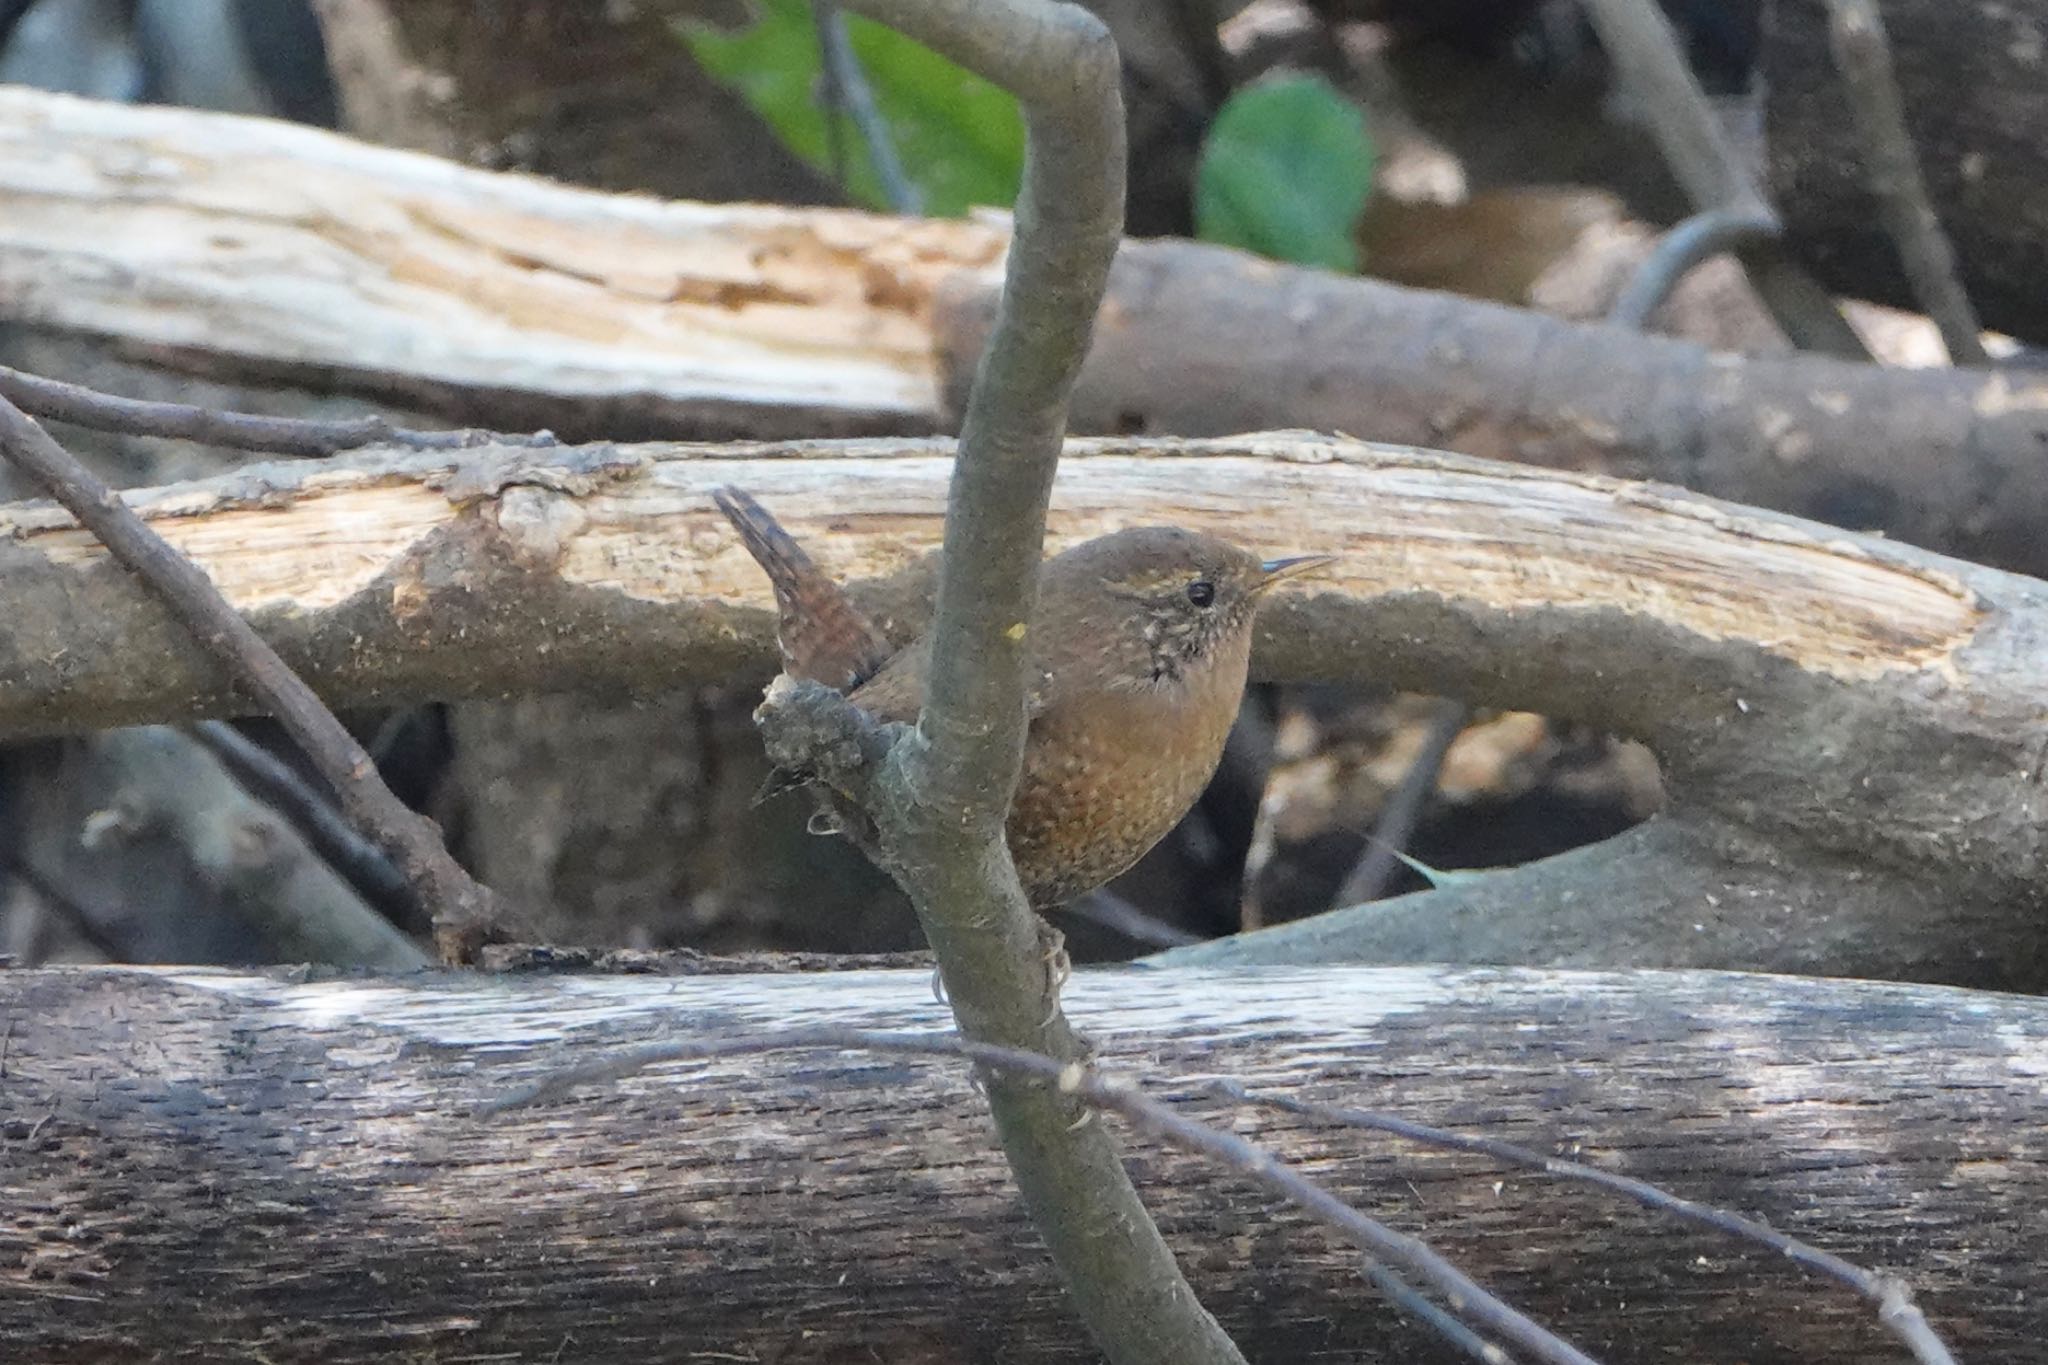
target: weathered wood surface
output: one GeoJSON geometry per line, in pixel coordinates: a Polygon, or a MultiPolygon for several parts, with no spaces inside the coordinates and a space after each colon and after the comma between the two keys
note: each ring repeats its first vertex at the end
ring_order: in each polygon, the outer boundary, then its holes
{"type": "MultiPolygon", "coordinates": [[[[947,1021],[921,971],[739,977],[439,978],[310,982],[192,970],[0,972],[0,1333],[15,1360],[1079,1361],[1091,1358],[1013,1197],[976,1094],[958,1066],[833,1054],[781,1055],[672,1067],[558,1104],[484,1120],[472,1108],[548,1068],[651,1037],[816,1023],[939,1030],[947,1021]]],[[[1068,1002],[1111,1066],[1272,1147],[1377,1215],[1428,1238],[1492,1286],[1609,1361],[1807,1362],[1898,1359],[1867,1305],[1768,1256],[1532,1174],[1270,1114],[1231,1112],[1201,1095],[1198,1078],[1222,1074],[1303,1097],[1376,1107],[1573,1155],[1742,1211],[1909,1282],[1965,1361],[2037,1362],[2048,1249],[2048,1002],[1925,988],[1716,975],[1328,969],[1237,974],[1143,971],[1077,976],[1068,1002]]],[[[1391,1321],[1336,1240],[1203,1164],[1133,1138],[1129,1159],[1205,1299],[1259,1362],[1452,1359],[1391,1321]]]]}
{"type": "MultiPolygon", "coordinates": [[[[949,442],[874,441],[725,446],[662,444],[367,454],[326,462],[252,466],[227,477],[129,494],[137,508],[341,703],[602,684],[641,686],[724,677],[767,652],[768,586],[709,498],[718,485],[740,483],[766,501],[835,576],[861,587],[898,636],[919,627],[950,465],[949,442]]],[[[1386,638],[1390,625],[1354,613],[1422,609],[1425,596],[1491,630],[1544,608],[1572,618],[1618,611],[1667,650],[1633,665],[1641,679],[1698,690],[1700,669],[1730,650],[1852,687],[1925,676],[1993,684],[2024,648],[2045,588],[2031,580],[1654,486],[1541,471],[1292,431],[1211,441],[1071,441],[1054,500],[1049,549],[1147,520],[1208,529],[1273,552],[1334,551],[1339,563],[1289,592],[1261,641],[1268,676],[1457,681],[1474,663],[1432,674],[1448,655],[1485,653],[1488,671],[1506,670],[1497,647],[1386,638]]],[[[12,609],[0,641],[0,733],[34,733],[232,708],[230,693],[85,533],[49,503],[0,504],[0,587],[12,609]],[[54,658],[42,650],[43,631],[62,626],[68,646],[54,658]]],[[[1515,679],[1520,700],[1579,717],[1597,695],[1601,720],[1656,734],[1687,724],[1639,683],[1589,683],[1556,659],[1515,679]]]]}
{"type": "MultiPolygon", "coordinates": [[[[1732,967],[2036,988],[2048,982],[2048,820],[2043,820],[2048,590],[2039,582],[1666,489],[1287,432],[1212,442],[1072,442],[1049,522],[1055,546],[1130,524],[1177,521],[1277,553],[1335,551],[1339,564],[1265,613],[1255,668],[1267,678],[1363,681],[1421,688],[1583,721],[1645,740],[1664,761],[1673,812],[1643,833],[1498,881],[1478,880],[1318,927],[1295,960],[1425,960],[1732,967]]],[[[225,479],[137,494],[141,506],[334,702],[347,704],[583,687],[628,694],[760,668],[771,653],[767,586],[708,497],[723,482],[750,487],[902,637],[921,623],[949,466],[941,443],[505,448],[251,468],[225,479]]],[[[54,508],[0,508],[0,590],[11,610],[0,640],[0,732],[43,733],[238,709],[233,693],[185,635],[54,508]]],[[[1282,928],[1242,943],[1292,942],[1282,928]]]]}
{"type": "MultiPolygon", "coordinates": [[[[2048,78],[2048,0],[2002,0],[1995,4],[1955,4],[1950,0],[1883,0],[1881,10],[1890,39],[1908,127],[1932,201],[1956,247],[1960,276],[1985,325],[2048,344],[2048,296],[2040,285],[2048,270],[2048,102],[2040,97],[2048,78]]],[[[1774,0],[1761,50],[1770,195],[1786,219],[1793,243],[1831,285],[1846,292],[1913,307],[1893,243],[1883,229],[1869,186],[1867,156],[1830,52],[1826,0],[1774,0]]]]}
{"type": "Polygon", "coordinates": [[[179,110],[126,107],[6,88],[0,95],[0,303],[8,319],[103,335],[204,368],[337,386],[435,409],[456,420],[501,428],[548,425],[608,437],[930,430],[938,407],[928,301],[939,279],[999,257],[1008,234],[976,223],[901,220],[836,210],[697,204],[594,192],[366,144],[307,127],[179,110]]]}
{"type": "MultiPolygon", "coordinates": [[[[990,222],[907,222],[844,212],[657,202],[471,169],[284,124],[0,90],[0,314],[13,322],[108,337],[125,350],[216,375],[295,382],[381,396],[464,422],[497,427],[546,426],[579,439],[923,432],[944,428],[974,362],[1006,232],[990,222]]],[[[1692,345],[1275,264],[1193,244],[1131,243],[1116,273],[1075,409],[1076,430],[1193,435],[1304,426],[1554,466],[1649,476],[2042,574],[2048,573],[2048,380],[2035,373],[1898,372],[1803,358],[1737,361],[1692,345]]]]}

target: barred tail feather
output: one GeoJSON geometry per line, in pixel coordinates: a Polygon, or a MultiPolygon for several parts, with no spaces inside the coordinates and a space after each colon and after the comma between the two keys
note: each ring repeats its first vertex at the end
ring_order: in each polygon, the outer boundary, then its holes
{"type": "Polygon", "coordinates": [[[778,638],[785,672],[794,677],[816,681],[847,692],[873,674],[892,653],[880,631],[852,603],[838,584],[824,574],[801,546],[759,502],[738,487],[727,486],[713,490],[713,500],[734,527],[748,551],[771,580],[779,608],[778,638]]]}

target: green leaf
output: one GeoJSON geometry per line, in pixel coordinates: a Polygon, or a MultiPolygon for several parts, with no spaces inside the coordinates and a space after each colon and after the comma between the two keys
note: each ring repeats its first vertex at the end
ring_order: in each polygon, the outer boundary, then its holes
{"type": "MultiPolygon", "coordinates": [[[[907,174],[923,191],[927,214],[957,216],[973,205],[1009,206],[1015,199],[1023,162],[1024,130],[1013,97],[888,28],[848,15],[851,48],[864,69],[907,174]]],[[[829,120],[819,101],[821,61],[808,0],[763,0],[759,21],[736,35],[685,23],[678,30],[702,67],[740,93],[797,155],[828,175],[832,171],[829,120]]],[[[847,157],[847,190],[858,203],[881,209],[887,204],[856,128],[841,114],[841,134],[847,157]]]]}
{"type": "Polygon", "coordinates": [[[1198,237],[1298,263],[1355,273],[1359,263],[1354,231],[1371,187],[1374,157],[1362,112],[1319,76],[1289,75],[1239,89],[1220,109],[1206,137],[1197,173],[1195,214],[1198,237]]]}

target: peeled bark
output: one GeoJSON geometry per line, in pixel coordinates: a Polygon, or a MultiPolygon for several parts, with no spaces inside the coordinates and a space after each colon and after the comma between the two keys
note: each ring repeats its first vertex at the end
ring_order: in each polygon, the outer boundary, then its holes
{"type": "MultiPolygon", "coordinates": [[[[291,981],[208,971],[0,972],[8,1062],[0,1099],[0,1328],[15,1358],[43,1361],[519,1359],[987,1362],[1093,1360],[1011,1188],[970,1076],[956,1064],[816,1051],[686,1064],[492,1119],[475,1108],[552,1068],[652,1038],[812,1024],[945,1030],[924,971],[749,976],[291,981]]],[[[1158,1078],[1157,1091],[1264,1145],[1372,1214],[1427,1239],[1491,1288],[1605,1360],[1903,1360],[1868,1304],[1774,1256],[1527,1171],[1205,1099],[1193,1077],[1235,1076],[1255,1089],[1391,1112],[1557,1152],[1739,1211],[1908,1283],[1962,1360],[2035,1359],[2048,1178],[2035,1141],[2048,1116],[2048,1004],[1925,988],[1689,974],[1604,975],[1431,969],[1225,974],[1132,970],[1077,975],[1066,999],[1113,1073],[1158,1078]]],[[[1289,1208],[1196,1160],[1133,1137],[1128,1160],[1202,1297],[1255,1361],[1465,1359],[1395,1318],[1360,1279],[1356,1254],[1289,1208]]]]}
{"type": "MultiPolygon", "coordinates": [[[[754,687],[732,690],[680,689],[634,706],[592,698],[524,698],[448,709],[452,746],[442,802],[461,831],[460,853],[489,883],[542,912],[534,930],[553,941],[826,948],[899,944],[916,937],[908,906],[854,851],[804,835],[801,802],[756,811],[760,744],[750,720],[754,687]],[[791,886],[834,887],[840,893],[807,906],[791,886]]],[[[836,187],[793,154],[735,90],[700,70],[676,26],[683,23],[745,24],[753,18],[748,0],[673,0],[629,5],[523,0],[482,5],[456,0],[320,0],[351,134],[500,169],[527,169],[590,188],[700,200],[785,204],[840,203],[836,187]]],[[[654,308],[641,297],[630,334],[742,362],[762,314],[837,306],[813,292],[819,265],[780,218],[761,247],[737,246],[726,265],[762,274],[758,293],[715,280],[695,296],[680,276],[654,308]]],[[[852,358],[828,344],[832,324],[763,340],[757,379],[834,388],[817,374],[852,358]]],[[[537,413],[531,421],[600,438],[687,432],[617,408],[596,426],[537,413]]],[[[780,429],[793,435],[907,428],[877,409],[814,419],[787,413],[780,429]]],[[[905,375],[846,375],[848,406],[889,403],[889,381],[909,381],[928,357],[901,355],[905,375]]],[[[577,304],[587,340],[607,335],[606,308],[577,304]]],[[[737,408],[695,434],[756,432],[737,408]]],[[[527,291],[521,278],[547,272],[536,258],[502,280],[506,299],[527,291]]],[[[546,251],[540,234],[515,234],[515,250],[546,251]]],[[[872,256],[856,247],[882,281],[888,247],[872,256]]],[[[545,319],[524,340],[546,342],[555,322],[545,319]]],[[[861,334],[888,344],[886,323],[861,334]]],[[[915,286],[893,307],[915,310],[915,286]]],[[[661,361],[645,382],[664,390],[661,361]]],[[[633,248],[602,271],[646,253],[633,248]]]]}
{"type": "Polygon", "coordinates": [[[125,107],[15,89],[0,91],[0,291],[8,320],[106,336],[168,364],[262,380],[306,382],[419,406],[455,422],[612,438],[930,430],[938,409],[928,303],[936,282],[963,264],[986,264],[1001,254],[1006,235],[980,224],[897,220],[837,210],[670,203],[482,171],[292,125],[178,110],[125,107]]]}
{"type": "MultiPolygon", "coordinates": [[[[2026,988],[2048,987],[2048,824],[2043,824],[2048,588],[2036,581],[1667,489],[1284,432],[1220,442],[1071,442],[1050,516],[1053,548],[1124,525],[1172,521],[1273,552],[1334,551],[1341,561],[1266,610],[1253,668],[1266,679],[1380,682],[1541,712],[1642,738],[1664,762],[1672,808],[1636,834],[1508,875],[1463,879],[1422,897],[1244,937],[1207,951],[1341,956],[1794,969],[2026,988]]],[[[505,448],[252,468],[226,479],[139,495],[141,507],[338,704],[585,688],[616,695],[729,677],[771,654],[768,586],[709,500],[713,487],[734,482],[757,494],[902,639],[921,628],[949,467],[942,443],[868,443],[740,447],[505,448]]],[[[0,733],[26,734],[233,710],[237,698],[191,642],[58,511],[23,504],[0,510],[0,591],[14,608],[0,643],[0,733]]]]}
{"type": "MultiPolygon", "coordinates": [[[[1509,880],[1458,883],[1392,913],[1326,922],[1287,953],[1843,971],[2025,987],[2048,982],[2041,820],[2040,584],[1666,491],[1297,436],[1076,446],[1054,517],[1056,540],[1150,519],[1210,527],[1267,549],[1343,550],[1347,567],[1314,602],[1271,613],[1260,667],[1270,677],[1371,680],[1581,719],[1650,741],[1674,779],[1672,812],[1639,836],[1509,880]]],[[[19,318],[109,336],[187,362],[407,394],[452,416],[599,427],[936,426],[943,376],[975,355],[973,300],[1004,240],[997,229],[796,211],[651,204],[488,174],[273,124],[0,93],[0,277],[19,318]],[[969,300],[957,317],[934,306],[955,288],[969,300]]],[[[1895,373],[1804,359],[1743,362],[1674,343],[1275,266],[1203,247],[1127,247],[1080,399],[1083,421],[1164,430],[1275,420],[1388,432],[1538,461],[1657,474],[2035,568],[2048,566],[2048,385],[2020,374],[1895,373]]],[[[171,530],[335,700],[357,704],[585,687],[641,695],[762,665],[768,655],[764,584],[704,499],[713,482],[747,483],[846,577],[898,576],[934,543],[946,448],[901,443],[753,448],[607,446],[268,468],[155,499],[171,530]]],[[[186,638],[49,513],[15,510],[0,569],[17,611],[0,643],[0,732],[30,734],[189,716],[237,704],[186,638]]],[[[906,633],[921,621],[922,581],[909,573],[869,598],[906,633]]]]}
{"type": "MultiPolygon", "coordinates": [[[[943,428],[977,356],[1005,233],[984,222],[907,222],[835,211],[654,203],[462,168],[305,129],[224,116],[100,105],[12,89],[0,92],[0,292],[11,320],[103,336],[169,364],[384,396],[464,422],[601,438],[926,432],[943,428]]],[[[1892,371],[1801,357],[1741,360],[1675,341],[1272,264],[1213,247],[1126,244],[1074,412],[1078,430],[1195,435],[1299,425],[1551,466],[1655,478],[2044,575],[2048,563],[2048,379],[2035,372],[1892,371]]]]}

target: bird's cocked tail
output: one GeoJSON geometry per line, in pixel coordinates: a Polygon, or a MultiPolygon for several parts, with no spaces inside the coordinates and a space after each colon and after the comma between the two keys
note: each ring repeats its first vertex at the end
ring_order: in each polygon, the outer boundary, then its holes
{"type": "Polygon", "coordinates": [[[843,692],[850,691],[876,672],[893,651],[879,629],[855,607],[838,584],[822,572],[804,549],[759,502],[739,488],[727,486],[713,490],[713,499],[738,533],[745,547],[771,580],[778,606],[778,638],[784,671],[792,677],[820,682],[843,692]]]}

